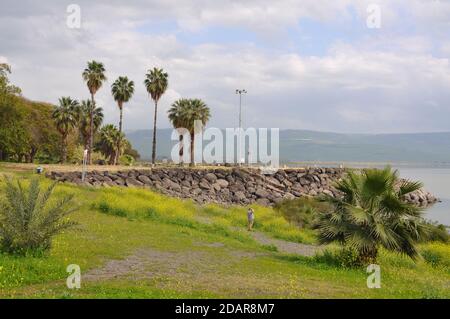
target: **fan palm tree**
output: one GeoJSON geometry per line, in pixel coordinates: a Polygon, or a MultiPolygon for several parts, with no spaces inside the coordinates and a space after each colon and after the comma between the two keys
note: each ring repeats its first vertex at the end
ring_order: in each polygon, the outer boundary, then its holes
{"type": "Polygon", "coordinates": [[[67,138],[71,128],[75,126],[77,122],[76,110],[79,104],[77,101],[69,97],[61,97],[59,100],[59,106],[56,106],[52,114],[52,117],[54,120],[58,131],[61,135],[61,163],[65,163],[67,159],[67,138]]]}
{"type": "Polygon", "coordinates": [[[126,76],[121,76],[111,85],[113,98],[118,104],[120,112],[119,128],[119,132],[122,132],[122,123],[123,103],[128,102],[131,98],[134,92],[134,82],[129,80],[126,76]]]}
{"type": "Polygon", "coordinates": [[[99,141],[97,145],[98,150],[106,157],[109,158],[109,164],[112,165],[115,161],[115,159],[119,157],[123,152],[123,148],[127,143],[123,133],[119,132],[119,130],[115,126],[111,124],[107,124],[101,128],[99,133],[100,137],[99,141]],[[121,149],[117,149],[117,145],[121,145],[121,149]]]}
{"type": "Polygon", "coordinates": [[[374,169],[366,169],[359,173],[355,172],[349,172],[344,179],[338,182],[335,187],[342,193],[342,197],[336,198],[327,195],[321,199],[331,205],[332,211],[319,213],[318,227],[320,243],[338,242],[357,251],[360,263],[371,263],[375,261],[380,247],[405,254],[414,259],[418,257],[418,253],[415,243],[426,234],[427,229],[422,218],[422,209],[406,202],[402,198],[407,194],[422,188],[422,183],[399,179],[397,170],[393,171],[389,166],[382,170],[374,169]]]}
{"type": "Polygon", "coordinates": [[[87,149],[89,144],[90,130],[90,118],[91,112],[93,115],[93,122],[94,126],[93,135],[95,135],[102,123],[104,118],[103,109],[100,107],[95,107],[91,100],[83,100],[77,109],[76,115],[78,124],[78,128],[80,133],[84,148],[87,149]]]}
{"type": "Polygon", "coordinates": [[[185,128],[189,131],[191,139],[190,144],[190,149],[191,161],[190,166],[194,166],[195,161],[194,160],[194,151],[195,121],[197,120],[201,121],[204,127],[210,118],[210,109],[202,100],[198,99],[189,99],[189,105],[185,111],[183,116],[184,120],[183,121],[185,128]]]}
{"type": "Polygon", "coordinates": [[[156,154],[156,133],[157,111],[158,101],[167,89],[168,85],[168,75],[163,69],[153,68],[152,70],[148,70],[144,83],[147,90],[155,104],[154,115],[153,135],[152,154],[152,164],[155,164],[156,154]]]}
{"type": "MultiPolygon", "coordinates": [[[[190,104],[190,100],[186,99],[179,99],[173,103],[168,111],[168,117],[172,124],[175,129],[186,128],[186,113],[189,108],[190,104]]],[[[183,132],[179,132],[179,141],[180,147],[179,151],[180,161],[180,165],[183,165],[183,157],[184,153],[183,142],[184,137],[183,132]]]]}
{"type": "MultiPolygon", "coordinates": [[[[129,101],[132,96],[134,92],[134,82],[125,77],[120,76],[117,80],[113,83],[111,88],[114,99],[117,103],[120,111],[119,128],[119,132],[122,133],[122,128],[123,108],[123,104],[129,101]]],[[[118,159],[117,157],[115,161],[117,163],[118,159]]],[[[119,151],[120,145],[117,146],[119,151]]],[[[119,154],[119,152],[116,153],[119,154]]]]}
{"type": "MultiPolygon", "coordinates": [[[[82,76],[87,85],[88,88],[91,95],[91,100],[93,105],[95,105],[95,101],[94,97],[97,91],[101,88],[102,84],[106,81],[105,70],[104,66],[101,62],[93,61],[88,62],[87,68],[83,71],[82,76]]],[[[88,152],[88,163],[91,164],[92,162],[91,158],[91,154],[93,146],[94,124],[94,115],[91,111],[90,118],[89,143],[88,152]]]]}

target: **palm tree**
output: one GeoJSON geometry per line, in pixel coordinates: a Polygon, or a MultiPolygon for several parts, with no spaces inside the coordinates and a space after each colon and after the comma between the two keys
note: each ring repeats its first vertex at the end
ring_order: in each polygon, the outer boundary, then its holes
{"type": "Polygon", "coordinates": [[[195,161],[194,160],[194,149],[195,125],[195,121],[197,120],[201,121],[204,127],[210,118],[210,109],[202,100],[198,99],[190,99],[188,107],[185,111],[183,123],[184,123],[185,127],[190,133],[191,141],[190,149],[191,161],[190,166],[194,166],[195,161]]]}
{"type": "Polygon", "coordinates": [[[58,200],[53,200],[53,192],[56,185],[56,181],[45,189],[41,187],[39,179],[32,179],[28,186],[23,185],[19,180],[13,180],[7,176],[2,194],[0,216],[0,232],[2,235],[0,239],[0,251],[15,254],[28,254],[41,253],[50,249],[53,237],[58,234],[78,224],[67,219],[67,216],[76,210],[77,206],[73,199],[73,194],[64,197],[58,196],[58,200]]]}
{"type": "MultiPolygon", "coordinates": [[[[122,133],[122,126],[123,108],[123,104],[129,101],[134,92],[134,82],[129,80],[125,77],[120,76],[112,85],[112,94],[114,98],[118,105],[120,111],[119,128],[119,132],[122,133]]],[[[120,145],[117,146],[119,151],[120,145]]],[[[116,158],[116,162],[119,160],[116,158]]],[[[119,154],[119,152],[116,153],[119,154]]]]}
{"type": "Polygon", "coordinates": [[[93,115],[93,122],[94,126],[93,135],[97,132],[103,121],[104,116],[102,107],[95,107],[91,100],[83,100],[77,109],[76,115],[78,124],[78,128],[80,133],[84,148],[87,149],[89,144],[90,132],[90,118],[91,112],[93,115]]]}
{"type": "Polygon", "coordinates": [[[336,188],[342,193],[342,197],[336,198],[327,195],[321,199],[331,205],[332,211],[319,213],[318,227],[320,243],[338,242],[355,250],[358,254],[360,263],[371,263],[376,261],[379,247],[405,254],[414,259],[419,256],[415,244],[420,237],[425,235],[427,229],[422,218],[422,209],[403,200],[404,196],[421,188],[422,183],[399,179],[397,170],[393,171],[389,166],[382,170],[374,169],[366,169],[359,173],[349,172],[346,177],[336,184],[336,188]]]}
{"type": "MultiPolygon", "coordinates": [[[[93,61],[88,62],[87,68],[83,71],[82,76],[87,85],[88,88],[91,95],[91,100],[93,105],[95,105],[95,101],[94,96],[101,87],[105,80],[106,82],[105,69],[102,63],[93,60],[93,61]]],[[[94,124],[94,115],[91,111],[90,118],[89,143],[88,152],[88,163],[91,164],[91,154],[93,146],[94,124]]]]}
{"type": "Polygon", "coordinates": [[[123,152],[123,147],[127,145],[127,141],[126,140],[123,133],[119,132],[119,130],[115,126],[111,124],[107,124],[100,129],[100,138],[97,147],[98,149],[104,156],[109,158],[109,164],[112,165],[115,161],[115,159],[119,157],[123,152]],[[120,149],[116,149],[119,144],[121,147],[120,149]]]}
{"type": "MultiPolygon", "coordinates": [[[[186,128],[186,114],[188,109],[190,105],[190,100],[186,99],[179,99],[173,103],[171,107],[168,111],[168,117],[172,124],[175,129],[186,128]]],[[[183,154],[184,156],[183,141],[184,135],[179,130],[179,140],[180,148],[179,152],[180,160],[180,165],[183,165],[183,154]]]]}
{"type": "Polygon", "coordinates": [[[156,154],[156,132],[157,112],[157,108],[158,102],[161,97],[167,89],[168,85],[168,75],[163,69],[153,68],[152,70],[148,70],[144,83],[148,92],[153,100],[155,104],[154,115],[153,136],[152,153],[152,164],[155,164],[156,154]]]}
{"type": "Polygon", "coordinates": [[[56,106],[52,114],[52,117],[54,120],[58,131],[61,135],[61,163],[65,163],[67,159],[67,138],[71,128],[75,126],[77,121],[76,110],[79,105],[77,101],[69,97],[61,97],[59,100],[59,106],[56,106]]]}

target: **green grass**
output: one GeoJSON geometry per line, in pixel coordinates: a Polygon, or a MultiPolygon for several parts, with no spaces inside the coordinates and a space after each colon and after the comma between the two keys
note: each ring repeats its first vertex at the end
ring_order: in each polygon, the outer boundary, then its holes
{"type": "MultiPolygon", "coordinates": [[[[191,202],[170,198],[148,190],[116,188],[100,189],[78,187],[61,183],[55,190],[55,199],[69,193],[75,194],[80,209],[70,217],[81,226],[56,237],[49,255],[44,257],[18,257],[0,254],[0,298],[220,298],[224,297],[253,298],[450,298],[450,245],[437,243],[421,244],[420,249],[425,257],[415,263],[406,257],[381,250],[379,261],[382,279],[382,289],[367,289],[366,284],[367,275],[364,269],[348,269],[335,265],[332,261],[321,258],[282,254],[274,246],[258,244],[245,229],[246,223],[245,207],[226,207],[215,205],[199,206],[191,202]],[[66,268],[70,264],[79,264],[82,272],[82,287],[78,290],[68,289],[65,284],[67,275],[66,268]],[[83,279],[83,275],[94,274],[99,270],[106,278],[100,276],[83,279]],[[119,276],[108,276],[112,272],[119,276]]],[[[255,206],[256,229],[271,237],[305,243],[315,243],[314,232],[297,229],[272,209],[255,206]]],[[[25,179],[30,175],[26,172],[12,174],[25,179]]],[[[44,185],[50,183],[43,178],[44,185]]]]}

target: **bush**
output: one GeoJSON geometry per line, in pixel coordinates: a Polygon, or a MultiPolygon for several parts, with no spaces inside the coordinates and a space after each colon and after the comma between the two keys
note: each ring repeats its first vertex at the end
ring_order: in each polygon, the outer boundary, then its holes
{"type": "Polygon", "coordinates": [[[431,243],[421,246],[420,252],[424,260],[428,263],[434,267],[441,266],[446,267],[450,269],[450,245],[436,242],[435,243],[431,243]]]}
{"type": "Polygon", "coordinates": [[[439,242],[448,243],[450,240],[450,235],[448,232],[448,227],[442,224],[437,223],[437,222],[428,221],[426,222],[427,228],[427,232],[425,236],[421,241],[422,242],[439,242]]]}
{"type": "Polygon", "coordinates": [[[131,155],[125,154],[119,158],[119,161],[120,165],[131,166],[135,163],[135,159],[131,155]]]}
{"type": "MultiPolygon", "coordinates": [[[[69,161],[74,164],[79,164],[80,166],[83,162],[83,158],[84,148],[82,145],[78,145],[71,156],[69,157],[69,161]]],[[[106,163],[105,158],[101,153],[97,152],[93,151],[95,152],[92,152],[91,156],[93,163],[97,163],[102,161],[106,163]]]]}
{"type": "Polygon", "coordinates": [[[329,248],[315,255],[314,259],[318,262],[325,263],[332,266],[348,268],[353,268],[365,266],[364,263],[360,257],[358,251],[354,249],[347,247],[343,247],[338,249],[333,250],[329,249],[329,248]]]}
{"type": "Polygon", "coordinates": [[[318,211],[325,211],[327,208],[326,204],[319,202],[312,198],[306,197],[296,198],[298,199],[288,200],[284,200],[277,204],[273,207],[280,213],[281,213],[286,220],[300,228],[305,228],[309,229],[313,228],[318,211]]]}
{"type": "Polygon", "coordinates": [[[6,177],[6,184],[4,188],[5,193],[5,197],[0,205],[0,251],[8,253],[23,254],[32,254],[46,252],[51,246],[52,237],[66,229],[76,224],[63,218],[75,210],[72,201],[72,196],[68,196],[58,201],[51,208],[47,205],[56,184],[52,183],[42,195],[38,179],[33,179],[27,189],[18,181],[15,183],[10,179],[6,177]]]}

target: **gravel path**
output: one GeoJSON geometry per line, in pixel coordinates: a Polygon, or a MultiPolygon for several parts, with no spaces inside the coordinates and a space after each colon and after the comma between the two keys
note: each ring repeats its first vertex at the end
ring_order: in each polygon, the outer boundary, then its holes
{"type": "Polygon", "coordinates": [[[324,250],[322,246],[304,244],[298,243],[277,239],[272,238],[261,232],[254,231],[250,233],[254,239],[260,243],[264,245],[274,245],[277,249],[280,252],[292,254],[296,254],[304,256],[314,256],[318,251],[324,250]]]}

